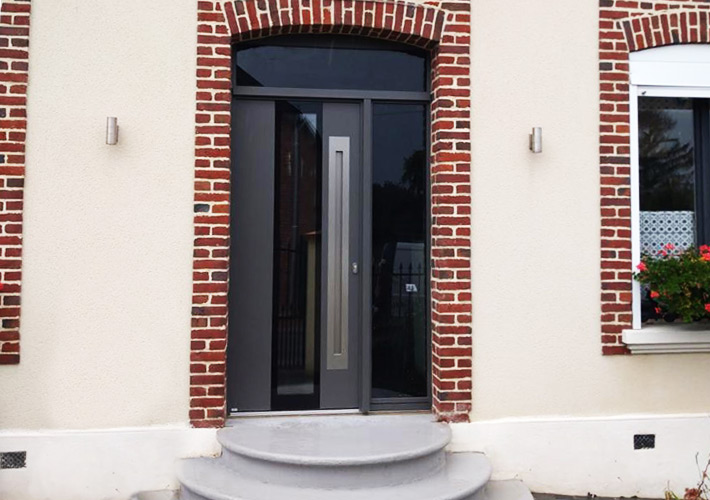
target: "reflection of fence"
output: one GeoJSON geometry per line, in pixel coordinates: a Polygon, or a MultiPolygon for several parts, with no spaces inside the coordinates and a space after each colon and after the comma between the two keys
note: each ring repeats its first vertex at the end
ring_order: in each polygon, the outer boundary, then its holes
{"type": "Polygon", "coordinates": [[[306,267],[307,255],[304,247],[303,252],[297,249],[280,248],[278,252],[277,300],[274,321],[274,328],[276,347],[277,366],[284,368],[302,369],[305,364],[305,357],[306,341],[305,337],[306,325],[306,267]]]}
{"type": "Polygon", "coordinates": [[[407,324],[411,324],[417,311],[421,309],[420,302],[425,298],[425,272],[422,264],[414,266],[411,262],[407,266],[402,263],[395,269],[391,276],[391,296],[390,315],[394,318],[406,318],[407,324]]]}
{"type": "Polygon", "coordinates": [[[373,292],[373,382],[387,394],[395,393],[401,395],[426,395],[427,358],[430,352],[427,346],[426,303],[428,294],[427,287],[426,266],[420,262],[400,262],[391,268],[385,265],[378,268],[378,276],[372,278],[375,285],[373,292]]]}

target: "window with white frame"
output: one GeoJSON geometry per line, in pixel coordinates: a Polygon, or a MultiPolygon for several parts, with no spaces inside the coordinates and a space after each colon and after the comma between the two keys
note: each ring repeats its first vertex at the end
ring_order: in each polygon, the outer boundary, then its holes
{"type": "MultiPolygon", "coordinates": [[[[635,266],[644,254],[653,255],[663,251],[667,244],[678,250],[710,243],[710,45],[676,45],[632,53],[630,57],[631,84],[630,88],[631,138],[632,232],[632,251],[635,266]]],[[[643,325],[660,319],[648,291],[634,282],[633,330],[641,329],[643,325]]]]}

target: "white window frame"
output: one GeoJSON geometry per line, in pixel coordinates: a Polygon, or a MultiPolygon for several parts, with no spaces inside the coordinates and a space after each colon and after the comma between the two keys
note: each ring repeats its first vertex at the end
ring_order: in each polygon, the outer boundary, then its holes
{"type": "MultiPolygon", "coordinates": [[[[710,45],[676,45],[637,52],[630,55],[630,85],[629,89],[630,137],[630,156],[632,264],[634,272],[641,260],[640,239],[640,208],[638,122],[638,96],[659,97],[710,98],[710,45]]],[[[622,339],[632,352],[640,354],[661,353],[710,352],[710,330],[691,325],[671,325],[659,324],[642,327],[641,316],[641,286],[633,279],[632,298],[632,329],[623,331],[622,339]]]]}

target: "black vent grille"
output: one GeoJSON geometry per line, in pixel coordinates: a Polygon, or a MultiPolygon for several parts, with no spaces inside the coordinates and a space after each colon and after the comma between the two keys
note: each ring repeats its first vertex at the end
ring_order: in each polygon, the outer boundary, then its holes
{"type": "Polygon", "coordinates": [[[17,452],[0,452],[0,469],[20,469],[26,467],[26,451],[19,451],[17,452]]]}
{"type": "Polygon", "coordinates": [[[638,435],[634,435],[634,450],[647,449],[655,449],[655,434],[640,434],[638,435]]]}

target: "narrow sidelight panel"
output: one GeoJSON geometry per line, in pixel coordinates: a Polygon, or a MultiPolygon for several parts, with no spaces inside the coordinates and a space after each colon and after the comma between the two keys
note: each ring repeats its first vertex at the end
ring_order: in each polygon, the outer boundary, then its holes
{"type": "Polygon", "coordinates": [[[426,105],[419,104],[374,103],[373,108],[372,231],[372,397],[373,401],[407,398],[425,398],[428,394],[428,367],[430,352],[427,320],[428,302],[427,186],[426,137],[426,105]]]}
{"type": "Polygon", "coordinates": [[[242,101],[233,102],[233,142],[231,256],[230,277],[228,365],[229,412],[244,411],[263,411],[271,409],[272,295],[274,198],[274,152],[275,109],[273,101],[242,101]]]}

